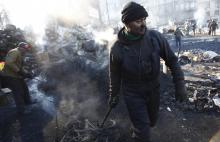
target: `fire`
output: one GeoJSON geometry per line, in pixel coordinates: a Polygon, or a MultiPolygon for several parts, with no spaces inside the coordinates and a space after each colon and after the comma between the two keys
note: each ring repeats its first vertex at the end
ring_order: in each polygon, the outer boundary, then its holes
{"type": "Polygon", "coordinates": [[[0,62],[0,71],[4,68],[5,62],[0,62]]]}

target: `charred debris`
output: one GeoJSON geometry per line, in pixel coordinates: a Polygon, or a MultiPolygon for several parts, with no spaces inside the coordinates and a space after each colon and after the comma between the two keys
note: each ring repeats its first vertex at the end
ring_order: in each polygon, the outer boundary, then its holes
{"type": "MultiPolygon", "coordinates": [[[[124,135],[120,130],[128,126],[128,119],[124,125],[119,124],[125,118],[127,114],[122,112],[124,108],[115,110],[105,123],[104,127],[100,127],[100,123],[106,113],[107,109],[108,71],[108,58],[110,42],[104,38],[97,42],[91,29],[75,25],[71,28],[61,27],[51,27],[46,29],[43,46],[39,48],[38,45],[34,45],[36,50],[26,56],[24,60],[27,62],[27,69],[35,75],[34,81],[30,81],[29,85],[37,84],[37,87],[30,91],[38,91],[52,98],[52,102],[55,106],[55,112],[51,115],[56,116],[53,121],[56,133],[51,134],[56,142],[105,142],[126,141],[124,135]],[[117,117],[113,114],[119,113],[117,117]]],[[[161,74],[161,110],[174,111],[176,110],[205,113],[210,112],[215,113],[219,113],[220,109],[220,56],[220,50],[216,51],[211,51],[203,49],[190,49],[180,51],[179,62],[185,74],[189,100],[183,105],[179,105],[175,103],[173,85],[169,74],[161,74]]],[[[0,41],[1,61],[3,61],[8,50],[15,47],[19,41],[25,40],[24,32],[12,25],[8,25],[5,29],[0,31],[0,41]]],[[[41,99],[34,97],[39,101],[41,99]]]]}

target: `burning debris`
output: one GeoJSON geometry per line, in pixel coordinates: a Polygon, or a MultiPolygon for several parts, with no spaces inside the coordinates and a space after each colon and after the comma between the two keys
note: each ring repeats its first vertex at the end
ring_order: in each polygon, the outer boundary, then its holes
{"type": "MultiPolygon", "coordinates": [[[[122,114],[126,122],[123,127],[130,128],[127,118],[128,114],[120,112],[117,117],[110,117],[102,128],[96,120],[101,120],[105,114],[102,110],[106,110],[107,91],[108,81],[108,47],[110,42],[105,40],[101,42],[96,42],[91,33],[84,28],[76,26],[69,29],[62,27],[52,30],[58,30],[47,35],[53,36],[54,32],[59,34],[58,38],[54,38],[50,39],[45,37],[46,42],[43,49],[36,52],[45,51],[37,54],[44,54],[42,58],[36,61],[32,55],[27,55],[25,61],[30,64],[27,68],[37,75],[36,79],[29,83],[31,88],[31,91],[37,100],[40,101],[42,109],[54,116],[57,115],[57,120],[53,119],[51,123],[55,125],[56,120],[59,127],[59,135],[55,137],[52,132],[47,132],[49,136],[54,136],[59,142],[92,142],[109,142],[126,141],[124,137],[129,137],[129,132],[125,134],[120,133],[123,129],[120,123],[122,114]],[[34,64],[39,61],[43,61],[38,64],[34,64]]],[[[215,53],[202,50],[189,50],[186,52],[181,53],[180,62],[185,73],[187,86],[189,93],[189,100],[182,109],[175,104],[174,96],[170,98],[174,93],[174,88],[166,76],[161,88],[162,95],[161,104],[161,110],[165,110],[171,113],[176,113],[176,109],[180,109],[184,112],[219,112],[219,88],[220,84],[219,77],[218,52],[215,53]],[[163,85],[169,85],[166,87],[163,85]]]]}
{"type": "MultiPolygon", "coordinates": [[[[34,106],[36,110],[33,111],[31,116],[24,116],[23,120],[16,120],[9,129],[16,130],[9,141],[35,141],[39,142],[43,141],[70,142],[129,142],[130,132],[130,124],[127,113],[123,107],[118,109],[113,110],[116,115],[112,115],[106,121],[105,125],[97,121],[102,119],[107,108],[108,74],[108,62],[110,40],[105,40],[112,37],[108,35],[101,35],[101,40],[97,41],[96,34],[100,33],[90,26],[80,26],[70,23],[66,24],[61,20],[56,19],[47,25],[41,46],[31,53],[27,54],[24,60],[26,64],[25,69],[32,73],[35,78],[27,81],[33,98],[37,100],[38,104],[34,106]],[[19,133],[19,129],[24,132],[19,133]]],[[[220,97],[219,92],[220,88],[220,74],[219,37],[205,36],[209,31],[207,23],[199,23],[199,19],[195,19],[181,20],[189,15],[180,13],[183,15],[175,17],[178,22],[169,20],[169,26],[160,26],[161,29],[173,46],[173,36],[176,26],[179,26],[186,36],[183,40],[183,47],[185,51],[181,53],[179,61],[185,73],[189,99],[183,106],[176,103],[174,97],[174,88],[170,76],[161,75],[161,105],[160,110],[162,115],[153,135],[154,141],[167,142],[173,142],[177,139],[181,142],[194,142],[196,141],[207,142],[213,133],[219,129],[219,120],[216,116],[220,110],[220,97]],[[196,37],[192,38],[193,26],[197,21],[198,26],[196,30],[196,37]],[[213,112],[213,116],[206,112],[213,112]]],[[[93,1],[79,1],[79,3],[67,1],[68,9],[62,10],[64,1],[55,3],[60,8],[55,11],[68,12],[68,16],[76,18],[78,23],[82,23],[82,19],[90,20],[92,15],[94,23],[103,22],[105,18],[99,4],[93,1]],[[91,15],[86,18],[76,10],[81,9],[91,15]],[[98,13],[95,8],[99,8],[98,13]],[[92,7],[87,6],[91,3],[92,7]]],[[[0,60],[3,61],[7,51],[14,47],[19,42],[27,39],[26,33],[13,25],[7,25],[9,21],[7,13],[3,11],[5,13],[0,13],[0,18],[4,18],[5,20],[0,19],[1,28],[0,33],[0,60]]],[[[34,28],[43,28],[45,23],[41,20],[45,17],[40,13],[54,4],[48,3],[34,2],[33,7],[25,7],[26,11],[35,12],[35,8],[38,13],[28,14],[32,17],[26,18],[28,22],[24,19],[18,22],[35,23],[34,28]],[[39,7],[43,10],[39,11],[39,7]]],[[[118,6],[124,2],[119,1],[112,3],[99,2],[102,3],[101,8],[107,9],[108,22],[113,22],[117,14],[111,15],[111,7],[118,6]]],[[[0,142],[7,137],[5,129],[0,129],[0,142]]],[[[30,5],[18,2],[16,7],[19,8],[18,13],[23,16],[24,14],[19,12],[22,6],[30,5]]],[[[195,7],[195,5],[186,4],[187,12],[189,7],[195,7]]],[[[1,116],[11,115],[3,112],[1,116]]],[[[0,121],[0,126],[3,126],[4,121],[0,121]]],[[[156,21],[163,22],[155,16],[156,21]]],[[[177,8],[179,4],[171,4],[177,8]]],[[[29,38],[34,40],[30,33],[29,38]]],[[[149,18],[151,18],[152,13],[149,13],[149,18]]],[[[205,11],[201,13],[205,17],[205,11]]],[[[0,117],[0,120],[8,118],[0,117]]],[[[146,2],[148,7],[150,2],[146,2]]],[[[167,3],[165,7],[169,6],[167,3]]]]}
{"type": "MultiPolygon", "coordinates": [[[[60,36],[57,40],[44,45],[48,55],[49,62],[43,70],[43,74],[46,81],[40,83],[38,87],[47,94],[54,94],[55,102],[58,114],[58,122],[62,127],[60,138],[62,142],[74,141],[73,142],[105,141],[113,142],[121,139],[122,135],[117,134],[114,132],[120,131],[120,127],[116,126],[118,119],[114,119],[108,122],[104,128],[100,128],[97,121],[90,121],[93,120],[100,120],[104,114],[100,107],[104,103],[106,102],[106,96],[100,94],[105,94],[107,87],[108,47],[109,42],[104,40],[102,44],[96,43],[92,36],[82,36],[87,34],[86,28],[82,31],[76,26],[71,29],[56,29],[65,33],[59,35],[67,35],[65,36],[60,36]],[[115,140],[109,140],[112,138],[118,138],[115,140]],[[87,112],[89,108],[92,113],[87,112]],[[63,122],[68,121],[68,124],[63,122]]],[[[178,108],[175,102],[174,97],[170,99],[170,95],[174,94],[173,85],[168,85],[169,90],[166,89],[162,90],[162,108],[169,108],[170,112],[175,112],[176,108],[185,111],[207,112],[208,111],[219,112],[219,108],[218,103],[219,99],[218,95],[219,91],[217,74],[219,69],[215,66],[216,62],[214,58],[219,56],[216,52],[215,57],[213,52],[207,52],[199,49],[197,50],[190,50],[187,52],[181,53],[180,61],[186,75],[186,81],[189,94],[189,101],[185,104],[183,108],[178,108]],[[207,77],[205,81],[203,79],[207,77]]]]}
{"type": "Polygon", "coordinates": [[[67,128],[66,132],[62,138],[60,142],[93,142],[91,141],[98,142],[109,142],[116,141],[118,140],[120,136],[119,129],[117,130],[116,122],[113,120],[108,121],[108,122],[104,127],[100,127],[99,124],[94,124],[87,119],[84,120],[86,121],[73,121],[65,127],[67,128]]]}
{"type": "Polygon", "coordinates": [[[87,142],[94,141],[101,142],[114,141],[119,137],[116,128],[116,120],[107,121],[103,128],[97,124],[93,124],[90,120],[99,120],[103,114],[103,109],[106,107],[101,107],[106,101],[107,82],[108,50],[108,42],[104,39],[102,43],[97,43],[91,36],[87,36],[89,33],[83,28],[77,26],[70,29],[61,28],[56,30],[63,31],[58,34],[66,36],[59,36],[58,41],[48,42],[45,46],[48,56],[48,63],[42,66],[43,71],[41,74],[46,81],[42,81],[37,87],[48,95],[52,94],[55,99],[55,102],[59,125],[63,128],[62,132],[61,141],[66,142],[70,141],[77,142],[87,142]],[[66,120],[68,124],[65,123],[66,120]],[[88,118],[90,119],[83,119],[88,118]]]}
{"type": "Polygon", "coordinates": [[[24,35],[22,30],[18,28],[16,28],[16,26],[9,24],[2,30],[0,30],[0,61],[4,61],[4,59],[8,51],[14,48],[15,48],[15,47],[19,42],[24,41],[24,35]]]}

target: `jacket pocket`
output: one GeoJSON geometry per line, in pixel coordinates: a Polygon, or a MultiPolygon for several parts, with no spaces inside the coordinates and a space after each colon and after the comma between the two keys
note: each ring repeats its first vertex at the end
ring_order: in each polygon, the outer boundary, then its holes
{"type": "Polygon", "coordinates": [[[141,63],[141,70],[143,75],[146,76],[150,76],[152,72],[152,65],[151,61],[147,61],[143,60],[141,63]]]}

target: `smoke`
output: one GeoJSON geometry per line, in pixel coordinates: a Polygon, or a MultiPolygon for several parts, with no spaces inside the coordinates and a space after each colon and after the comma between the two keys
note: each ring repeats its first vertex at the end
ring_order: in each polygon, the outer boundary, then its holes
{"type": "Polygon", "coordinates": [[[59,111],[62,115],[62,116],[67,118],[68,119],[70,118],[68,117],[82,118],[80,117],[87,118],[95,119],[97,120],[99,116],[97,111],[101,103],[100,98],[100,93],[98,89],[97,82],[95,81],[90,80],[88,76],[85,74],[81,73],[78,73],[68,76],[68,78],[72,78],[74,80],[70,82],[70,80],[65,78],[65,82],[60,83],[57,88],[59,94],[61,94],[61,98],[59,104],[59,111]]]}
{"type": "Polygon", "coordinates": [[[115,40],[116,39],[116,35],[114,34],[114,30],[111,28],[109,28],[101,32],[97,31],[95,31],[93,32],[95,41],[100,44],[103,44],[103,40],[106,41],[111,42],[115,40]]]}
{"type": "Polygon", "coordinates": [[[48,96],[47,96],[42,92],[38,90],[38,84],[40,83],[39,80],[43,81],[44,80],[40,77],[35,78],[37,79],[30,80],[32,81],[28,83],[30,84],[29,86],[31,93],[30,91],[31,97],[32,99],[38,102],[39,102],[41,108],[46,112],[52,116],[55,114],[56,110],[55,111],[54,101],[52,97],[48,96]]]}
{"type": "Polygon", "coordinates": [[[46,26],[48,21],[52,18],[62,21],[65,23],[72,24],[88,24],[91,20],[90,16],[91,7],[95,7],[93,6],[95,2],[94,0],[36,0],[18,0],[20,1],[13,0],[1,0],[0,2],[0,6],[7,11],[8,14],[10,19],[11,23],[22,29],[27,28],[25,27],[30,27],[39,39],[43,37],[45,29],[46,26]]]}
{"type": "Polygon", "coordinates": [[[48,75],[47,74],[45,85],[51,84],[53,81],[53,89],[50,91],[47,91],[47,94],[53,94],[54,102],[56,107],[56,111],[58,115],[59,121],[62,121],[60,125],[66,125],[67,121],[74,119],[79,119],[88,118],[92,120],[100,120],[100,112],[105,111],[105,107],[103,98],[107,96],[99,89],[104,86],[104,83],[101,87],[98,80],[103,79],[99,77],[95,79],[97,76],[90,72],[99,73],[96,71],[94,72],[95,69],[89,68],[88,64],[86,69],[77,65],[83,65],[83,61],[79,59],[80,61],[75,60],[70,62],[66,61],[67,62],[58,63],[46,71],[48,75]]]}
{"type": "Polygon", "coordinates": [[[168,21],[168,25],[170,26],[174,26],[175,25],[174,22],[175,21],[169,20],[168,21]]]}
{"type": "Polygon", "coordinates": [[[194,19],[197,21],[197,25],[200,26],[204,25],[205,21],[205,13],[206,15],[204,8],[200,8],[195,12],[194,17],[194,19]]]}

